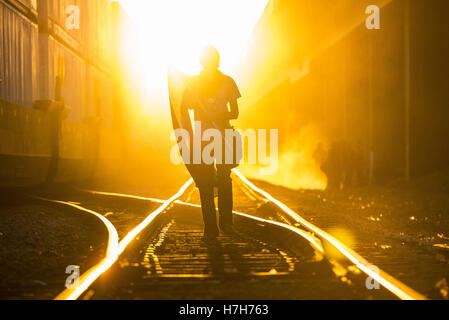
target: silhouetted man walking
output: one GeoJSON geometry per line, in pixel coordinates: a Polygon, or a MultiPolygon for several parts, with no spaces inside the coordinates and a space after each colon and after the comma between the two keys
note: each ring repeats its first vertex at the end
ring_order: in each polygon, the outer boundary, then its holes
{"type": "Polygon", "coordinates": [[[201,122],[201,130],[217,129],[221,132],[223,139],[223,148],[221,164],[210,165],[202,163],[198,174],[194,178],[200,194],[203,215],[205,227],[204,236],[205,240],[213,240],[218,236],[219,232],[217,225],[216,210],[214,199],[214,187],[218,187],[218,197],[219,225],[221,230],[226,233],[232,232],[232,221],[233,199],[231,171],[235,165],[225,164],[225,154],[226,144],[224,140],[224,131],[231,128],[230,120],[238,119],[239,111],[237,100],[241,95],[235,81],[230,77],[225,75],[218,70],[220,62],[220,55],[216,48],[209,46],[203,50],[200,61],[204,70],[198,75],[190,78],[187,83],[182,102],[182,108],[193,109],[195,121],[201,122]]]}

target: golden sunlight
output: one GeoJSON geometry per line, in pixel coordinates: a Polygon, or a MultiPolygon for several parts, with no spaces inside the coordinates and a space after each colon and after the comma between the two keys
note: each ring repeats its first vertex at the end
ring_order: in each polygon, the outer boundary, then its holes
{"type": "Polygon", "coordinates": [[[250,35],[254,26],[260,17],[266,5],[269,0],[253,0],[249,1],[233,0],[194,0],[190,1],[180,0],[119,0],[122,4],[132,19],[135,27],[134,35],[135,43],[129,49],[129,59],[133,62],[134,68],[139,71],[145,98],[153,100],[151,110],[146,111],[155,111],[166,106],[166,74],[168,66],[176,68],[190,75],[199,72],[199,53],[202,47],[209,44],[216,46],[222,55],[221,70],[229,73],[233,71],[246,47],[250,35]],[[154,101],[160,101],[160,106],[155,107],[154,101]]]}

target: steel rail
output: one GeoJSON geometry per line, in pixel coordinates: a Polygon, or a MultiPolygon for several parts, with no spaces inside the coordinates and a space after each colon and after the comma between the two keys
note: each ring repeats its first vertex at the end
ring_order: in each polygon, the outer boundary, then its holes
{"type": "Polygon", "coordinates": [[[327,241],[331,244],[362,271],[380,284],[399,298],[403,300],[427,300],[427,298],[423,295],[414,290],[387,273],[379,269],[358,254],[353,250],[328,233],[303,218],[297,213],[265,191],[257,187],[235,168],[233,171],[236,175],[241,180],[257,193],[270,202],[274,204],[305,228],[318,236],[318,237],[327,241]]]}
{"type": "Polygon", "coordinates": [[[107,192],[92,190],[88,189],[76,188],[76,190],[96,195],[114,196],[117,197],[129,198],[133,199],[149,201],[157,203],[165,203],[165,200],[158,199],[140,196],[135,195],[123,194],[121,193],[107,192]]]}
{"type": "MultiPolygon", "coordinates": [[[[260,222],[278,226],[289,230],[299,235],[309,241],[313,247],[321,253],[325,253],[320,240],[315,237],[313,233],[302,230],[290,225],[283,223],[275,221],[265,219],[257,217],[236,211],[233,211],[233,214],[260,222]]],[[[85,190],[79,189],[82,191],[94,194],[111,196],[141,200],[145,200],[160,203],[164,203],[164,200],[144,197],[127,194],[119,193],[113,193],[105,192],[90,190],[85,190]]],[[[174,203],[178,204],[198,208],[202,206],[194,204],[185,202],[179,200],[175,200],[174,203]]]]}
{"type": "MultiPolygon", "coordinates": [[[[242,213],[233,210],[234,214],[261,222],[279,226],[290,230],[294,232],[309,241],[311,245],[321,253],[325,253],[320,239],[324,239],[330,243],[340,252],[353,263],[363,272],[378,282],[388,290],[401,299],[408,300],[425,300],[427,298],[404,284],[398,280],[383,271],[376,268],[364,258],[332,236],[301,217],[295,212],[266,192],[254,185],[239,172],[235,169],[234,173],[242,180],[244,186],[248,187],[254,192],[259,195],[260,200],[264,202],[271,202],[278,206],[281,210],[285,212],[301,225],[306,228],[309,232],[303,230],[285,223],[268,220],[242,213]]],[[[142,197],[125,194],[108,194],[111,195],[121,197],[141,199],[142,197]]],[[[200,208],[201,206],[177,200],[174,203],[200,208]]]]}
{"type": "MultiPolygon", "coordinates": [[[[328,242],[333,246],[362,271],[380,284],[399,298],[405,300],[426,300],[427,298],[385,272],[379,269],[337,239],[323,230],[304,219],[297,213],[265,191],[257,187],[238,171],[237,169],[232,170],[241,181],[259,196],[260,200],[273,203],[292,218],[309,232],[284,223],[268,220],[234,211],[234,214],[261,222],[279,226],[290,230],[309,241],[314,248],[324,254],[324,250],[321,241],[324,240],[328,242]]],[[[118,248],[118,252],[122,252],[133,238],[152,222],[156,216],[162,212],[172,203],[200,208],[201,206],[189,203],[183,202],[178,199],[193,182],[191,178],[180,191],[184,189],[178,197],[173,197],[166,201],[158,199],[137,196],[125,194],[83,190],[90,193],[145,200],[161,203],[165,203],[161,207],[147,217],[142,224],[137,227],[126,236],[120,243],[118,248]]]]}
{"type": "MultiPolygon", "coordinates": [[[[312,246],[315,249],[324,255],[324,250],[320,239],[316,238],[313,233],[308,232],[287,224],[275,221],[265,219],[257,217],[236,211],[232,212],[237,216],[244,217],[258,222],[268,224],[275,225],[282,228],[287,229],[295,233],[308,241],[312,246]]],[[[194,207],[201,208],[201,206],[199,205],[183,202],[178,200],[174,202],[177,204],[194,207]]]]}
{"type": "Polygon", "coordinates": [[[70,202],[48,199],[40,197],[34,197],[34,198],[45,201],[70,206],[79,210],[93,215],[99,219],[105,226],[108,232],[108,244],[105,256],[100,262],[81,275],[72,288],[67,288],[57,295],[53,300],[72,300],[76,299],[105,271],[116,261],[119,244],[117,230],[109,220],[102,215],[92,210],[90,210],[76,204],[70,202]]]}
{"type": "MultiPolygon", "coordinates": [[[[100,219],[107,227],[109,232],[108,247],[105,258],[104,258],[97,264],[81,275],[76,286],[70,289],[66,289],[56,296],[54,300],[76,300],[90,287],[92,283],[111,267],[133,239],[152,222],[153,222],[156,217],[164,211],[179,198],[183,195],[186,190],[192,185],[194,179],[191,179],[185,183],[177,193],[167,200],[157,209],[151,213],[137,226],[132,230],[119,242],[117,231],[110,221],[100,214],[94,211],[82,207],[74,203],[35,197],[38,199],[71,206],[85,212],[92,214],[100,219]]],[[[147,198],[145,200],[154,201],[147,198]]],[[[162,200],[156,201],[161,203],[162,200]]],[[[131,196],[133,198],[137,197],[131,196]]]]}

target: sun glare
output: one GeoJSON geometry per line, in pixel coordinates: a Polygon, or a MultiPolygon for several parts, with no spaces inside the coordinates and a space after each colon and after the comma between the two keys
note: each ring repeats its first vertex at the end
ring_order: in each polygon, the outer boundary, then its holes
{"type": "Polygon", "coordinates": [[[168,66],[176,68],[190,75],[197,73],[200,69],[199,60],[199,53],[202,47],[209,44],[216,46],[222,56],[221,70],[226,73],[232,73],[239,59],[246,48],[251,32],[267,4],[268,0],[154,0],[119,0],[133,21],[135,28],[133,37],[135,43],[129,48],[129,58],[140,75],[146,98],[150,98],[154,101],[163,101],[160,96],[166,94],[166,74],[168,66]]]}

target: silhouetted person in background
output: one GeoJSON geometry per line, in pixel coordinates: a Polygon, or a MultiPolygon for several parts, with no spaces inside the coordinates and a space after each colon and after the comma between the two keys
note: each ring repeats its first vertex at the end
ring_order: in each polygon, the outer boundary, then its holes
{"type": "Polygon", "coordinates": [[[323,170],[323,165],[325,164],[327,157],[327,152],[324,148],[324,147],[323,143],[318,143],[316,148],[313,153],[313,159],[314,159],[317,166],[320,170],[323,170]]]}
{"type": "Polygon", "coordinates": [[[355,145],[353,158],[354,156],[354,185],[357,186],[361,186],[365,184],[366,182],[366,178],[364,172],[365,166],[363,147],[362,143],[359,139],[355,145]]]}
{"type": "MultiPolygon", "coordinates": [[[[182,103],[182,108],[193,109],[195,121],[201,121],[201,130],[212,129],[219,129],[224,138],[224,129],[232,129],[230,121],[238,118],[239,110],[237,101],[241,96],[235,81],[218,70],[220,62],[220,55],[216,48],[208,46],[202,52],[200,61],[203,69],[199,75],[192,77],[187,81],[182,103]]],[[[194,178],[199,191],[205,227],[204,234],[205,240],[213,240],[220,234],[217,226],[216,209],[214,199],[214,187],[218,187],[218,197],[219,225],[221,230],[226,233],[232,232],[232,224],[233,196],[231,175],[232,165],[225,164],[225,152],[222,153],[222,164],[201,164],[200,174],[194,178]]],[[[223,142],[223,152],[226,144],[223,142]]]]}
{"type": "Polygon", "coordinates": [[[343,151],[344,149],[343,144],[340,140],[336,140],[331,143],[331,147],[330,147],[328,156],[325,162],[322,167],[323,168],[323,172],[327,175],[328,179],[328,187],[332,189],[336,189],[341,188],[342,184],[344,180],[344,168],[345,164],[344,163],[343,151]]]}

